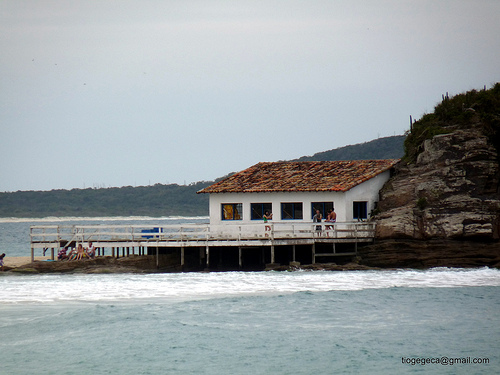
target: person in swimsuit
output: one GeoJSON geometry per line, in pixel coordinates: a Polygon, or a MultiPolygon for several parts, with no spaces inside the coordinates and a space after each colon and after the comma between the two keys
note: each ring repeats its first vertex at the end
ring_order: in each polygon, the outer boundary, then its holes
{"type": "Polygon", "coordinates": [[[83,259],[84,255],[85,255],[84,250],[82,244],[79,244],[77,249],[77,253],[76,260],[80,260],[83,259]]]}
{"type": "MultiPolygon", "coordinates": [[[[270,219],[271,221],[273,214],[271,213],[269,213],[269,211],[266,211],[264,215],[263,214],[264,223],[267,224],[270,219]]],[[[265,227],[265,231],[271,231],[271,227],[270,225],[266,225],[265,227]]]]}
{"type": "MultiPolygon", "coordinates": [[[[331,223],[335,223],[336,221],[336,214],[332,208],[329,212],[325,221],[331,223]]],[[[333,225],[327,225],[326,224],[325,229],[333,229],[333,225]]]]}

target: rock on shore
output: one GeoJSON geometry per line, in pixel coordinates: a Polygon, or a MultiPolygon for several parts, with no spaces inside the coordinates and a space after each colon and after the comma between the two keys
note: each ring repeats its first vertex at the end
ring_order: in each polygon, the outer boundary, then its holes
{"type": "Polygon", "coordinates": [[[485,243],[468,241],[458,241],[437,239],[431,240],[398,240],[393,239],[389,240],[379,241],[370,246],[360,247],[359,252],[360,264],[371,267],[390,268],[418,268],[449,267],[470,268],[481,267],[500,268],[500,243],[496,242],[485,243]]]}
{"type": "Polygon", "coordinates": [[[179,272],[183,269],[178,265],[178,260],[165,255],[160,256],[158,264],[155,256],[141,256],[135,255],[135,256],[116,258],[109,256],[92,259],[87,259],[76,261],[37,261],[17,267],[5,267],[4,270],[11,273],[25,274],[40,273],[142,273],[165,272],[179,272]]]}

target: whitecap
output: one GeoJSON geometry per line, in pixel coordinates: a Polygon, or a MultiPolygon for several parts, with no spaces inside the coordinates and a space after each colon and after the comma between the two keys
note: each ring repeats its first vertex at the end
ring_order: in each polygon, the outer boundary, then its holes
{"type": "Polygon", "coordinates": [[[168,301],[195,300],[256,295],[282,295],[300,292],[358,291],[368,289],[407,288],[443,288],[500,286],[500,270],[485,268],[478,269],[433,269],[422,271],[414,270],[366,271],[329,272],[325,271],[297,272],[266,272],[184,273],[140,275],[136,274],[90,275],[59,275],[5,276],[0,279],[0,287],[2,291],[2,299],[0,304],[33,303],[43,303],[63,301],[84,302],[111,301],[136,301],[141,300],[168,301]]]}

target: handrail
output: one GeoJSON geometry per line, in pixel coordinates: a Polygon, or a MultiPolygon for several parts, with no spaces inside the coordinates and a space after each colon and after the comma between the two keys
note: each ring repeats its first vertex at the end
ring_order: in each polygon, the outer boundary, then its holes
{"type": "Polygon", "coordinates": [[[375,231],[375,222],[338,222],[334,224],[325,222],[319,223],[289,223],[275,222],[271,223],[246,224],[234,223],[217,225],[203,224],[131,225],[34,225],[30,227],[30,235],[31,243],[55,243],[76,241],[81,242],[87,242],[136,241],[140,242],[157,241],[198,241],[221,240],[234,240],[241,241],[257,239],[271,240],[299,238],[373,238],[375,231]],[[321,230],[317,230],[317,226],[321,226],[321,230]]]}

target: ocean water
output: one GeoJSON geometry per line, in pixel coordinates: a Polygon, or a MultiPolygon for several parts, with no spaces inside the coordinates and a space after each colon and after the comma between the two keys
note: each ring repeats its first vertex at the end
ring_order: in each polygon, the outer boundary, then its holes
{"type": "MultiPolygon", "coordinates": [[[[73,274],[17,275],[0,272],[0,374],[348,374],[500,374],[500,271],[493,269],[440,269],[420,270],[400,270],[336,272],[310,271],[288,272],[247,272],[155,274],[146,275],[124,274],[96,275],[73,274]]],[[[111,218],[60,218],[35,220],[1,219],[0,224],[0,250],[10,256],[29,256],[29,225],[43,223],[78,224],[117,223],[156,223],[205,222],[207,218],[111,218]]]]}
{"type": "Polygon", "coordinates": [[[0,374],[345,374],[494,374],[500,372],[500,271],[486,268],[466,270],[441,268],[423,271],[407,270],[333,272],[316,271],[288,272],[248,272],[156,274],[146,275],[43,275],[17,276],[5,274],[0,277],[1,298],[0,307],[0,374]],[[434,363],[446,359],[447,365],[434,363]]]}

